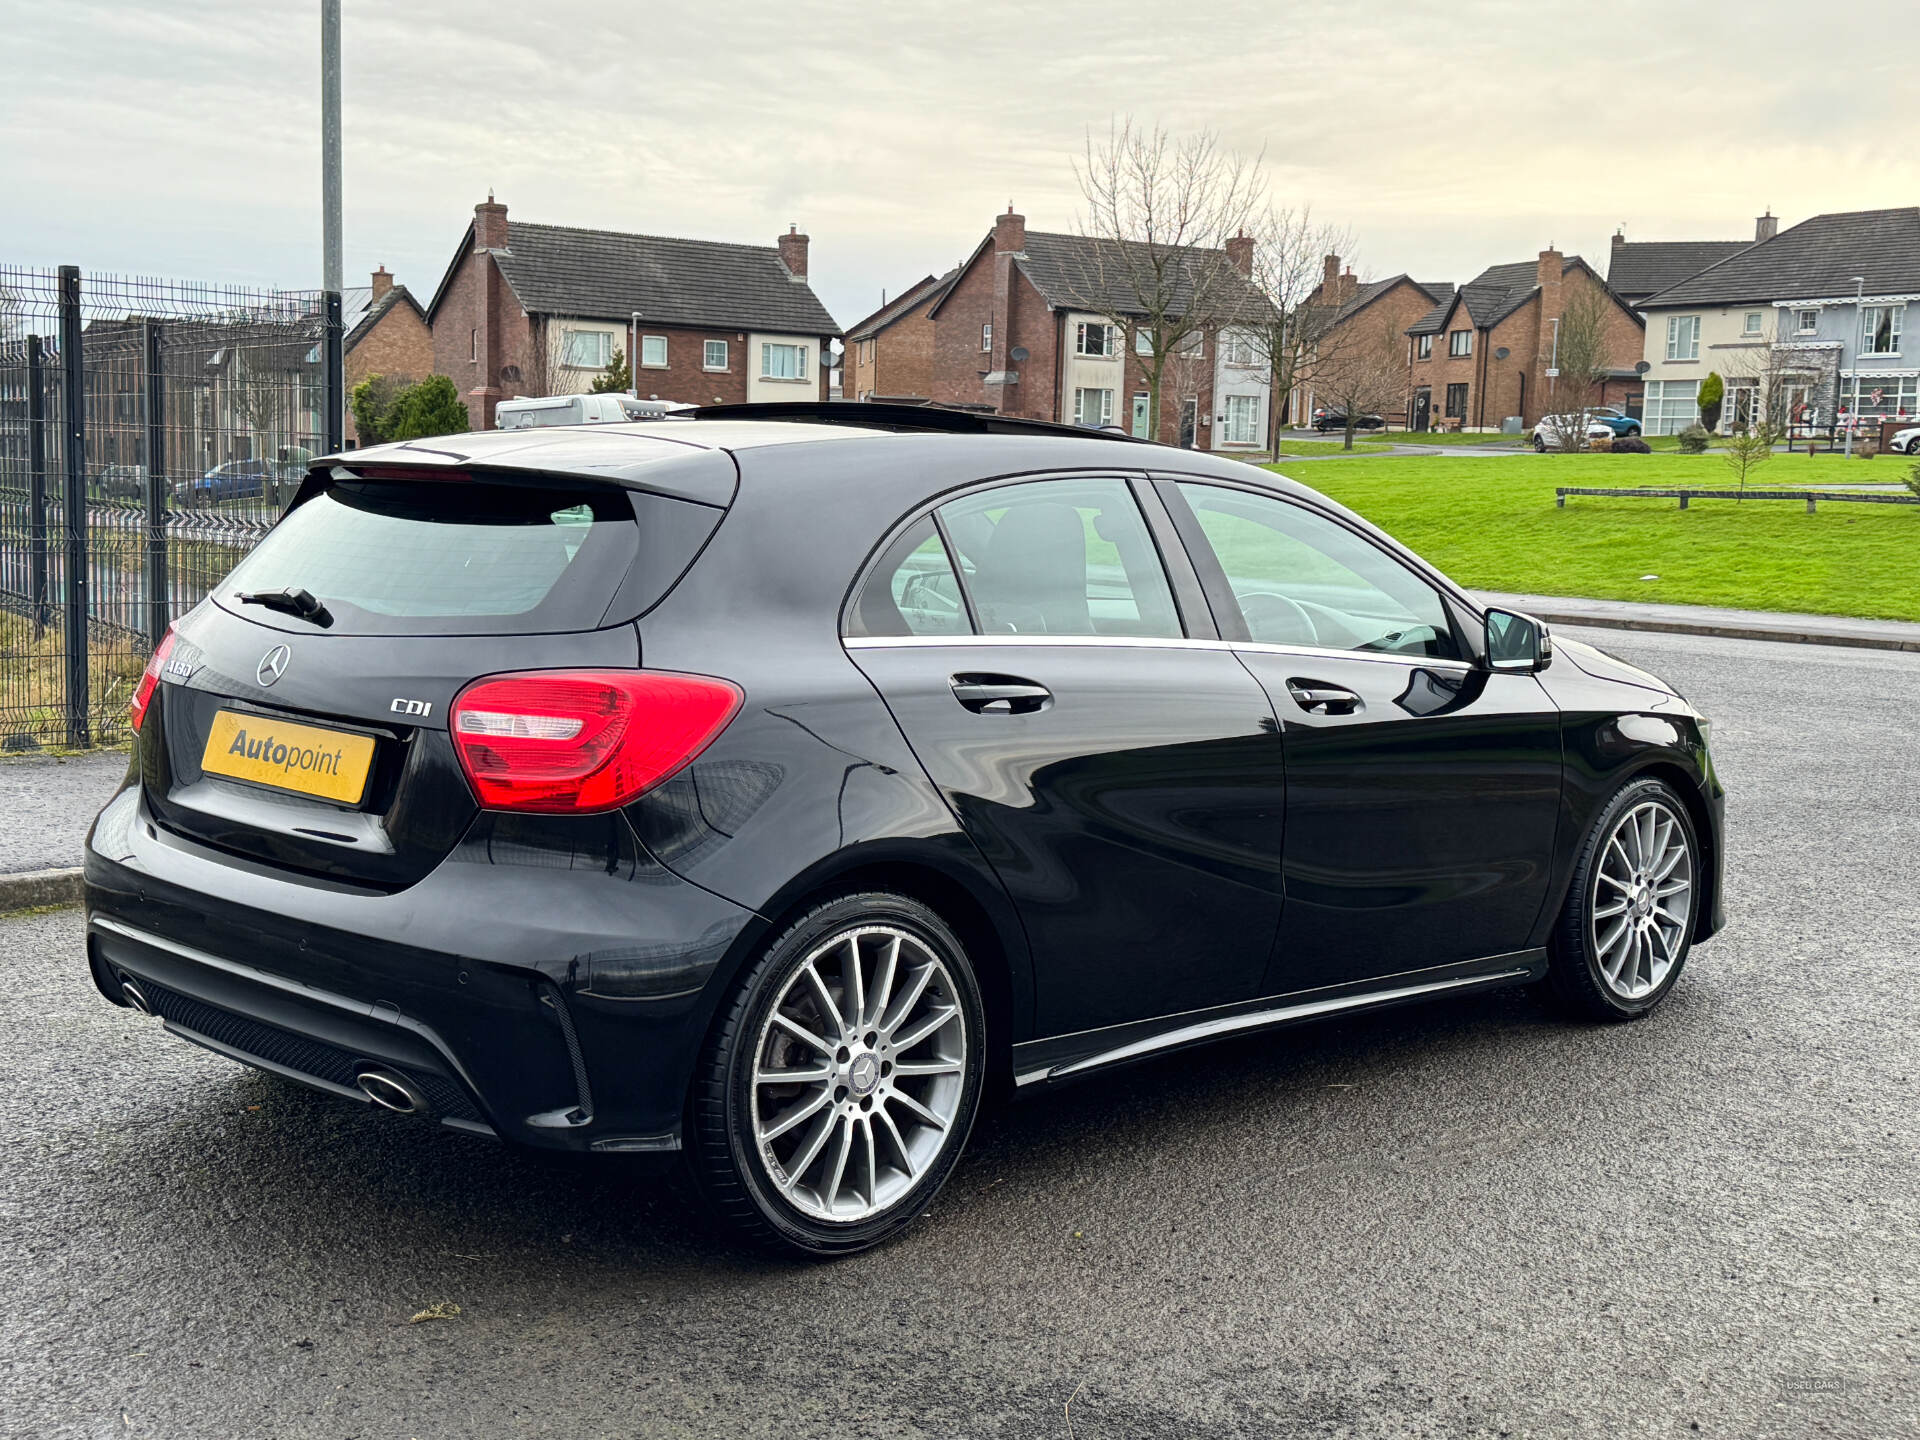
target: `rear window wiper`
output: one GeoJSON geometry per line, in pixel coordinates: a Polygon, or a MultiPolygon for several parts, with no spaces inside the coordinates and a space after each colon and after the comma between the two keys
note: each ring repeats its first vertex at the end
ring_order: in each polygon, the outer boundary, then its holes
{"type": "Polygon", "coordinates": [[[251,592],[237,592],[235,597],[241,604],[256,604],[309,621],[323,628],[332,626],[333,618],[325,604],[305,588],[289,587],[278,590],[251,592]]]}

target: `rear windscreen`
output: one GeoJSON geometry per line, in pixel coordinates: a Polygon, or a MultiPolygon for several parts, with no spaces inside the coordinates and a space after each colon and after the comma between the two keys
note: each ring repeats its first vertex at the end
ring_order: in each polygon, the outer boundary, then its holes
{"type": "Polygon", "coordinates": [[[335,482],[291,511],[214,592],[220,606],[263,623],[296,630],[309,624],[274,608],[241,602],[239,595],[304,588],[327,607],[331,633],[522,633],[596,628],[634,563],[639,531],[627,493],[607,487],[568,489],[467,482],[393,482],[350,480],[335,482]]]}

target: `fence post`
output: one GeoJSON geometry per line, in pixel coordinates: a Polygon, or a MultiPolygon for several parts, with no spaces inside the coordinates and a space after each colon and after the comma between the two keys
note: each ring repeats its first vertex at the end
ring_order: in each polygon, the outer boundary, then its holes
{"type": "Polygon", "coordinates": [[[44,359],[41,338],[35,334],[27,337],[28,379],[27,406],[29,475],[29,588],[35,640],[40,638],[49,619],[47,569],[45,392],[44,359]]]}
{"type": "Polygon", "coordinates": [[[326,291],[324,295],[324,394],[325,416],[323,433],[325,452],[331,455],[344,449],[344,417],[346,398],[344,392],[342,296],[339,291],[326,291]]]}
{"type": "Polygon", "coordinates": [[[73,748],[85,748],[90,742],[87,543],[89,522],[86,491],[85,376],[82,353],[81,278],[77,265],[59,267],[60,357],[64,371],[64,515],[66,568],[64,590],[66,697],[66,743],[73,748]]]}
{"type": "Polygon", "coordinates": [[[142,323],[146,372],[146,423],[147,627],[150,644],[158,647],[172,618],[168,584],[167,511],[168,488],[165,446],[165,398],[162,365],[162,325],[149,318],[142,323]]]}

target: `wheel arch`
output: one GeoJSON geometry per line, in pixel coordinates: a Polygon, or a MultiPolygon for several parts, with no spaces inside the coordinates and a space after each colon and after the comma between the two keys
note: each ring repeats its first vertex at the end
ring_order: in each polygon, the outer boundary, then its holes
{"type": "Polygon", "coordinates": [[[1700,861],[1695,867],[1701,894],[1693,912],[1693,940],[1698,943],[1713,934],[1712,918],[1719,900],[1716,888],[1721,877],[1720,858],[1715,849],[1716,837],[1710,812],[1696,776],[1676,761],[1662,757],[1652,757],[1644,764],[1622,779],[1620,788],[1640,780],[1655,779],[1662,781],[1676,794],[1687,811],[1701,852],[1700,861]]]}

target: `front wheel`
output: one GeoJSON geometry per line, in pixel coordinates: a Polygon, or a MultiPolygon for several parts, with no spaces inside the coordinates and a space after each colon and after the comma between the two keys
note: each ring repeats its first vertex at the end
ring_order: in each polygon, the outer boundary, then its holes
{"type": "Polygon", "coordinates": [[[761,1247],[815,1259],[851,1253],[890,1239],[923,1211],[957,1164],[979,1106],[984,1070],[984,1023],[979,987],[968,957],[955,935],[930,908],[906,896],[875,892],[829,900],[792,923],[749,967],[704,1052],[690,1103],[688,1160],[698,1187],[718,1218],[761,1247]]]}
{"type": "Polygon", "coordinates": [[[1629,1020],[1650,1012],[1674,986],[1690,951],[1700,876],[1699,844],[1686,806],[1665,782],[1649,779],[1629,783],[1602,809],[1583,843],[1562,914],[1550,943],[1549,982],[1558,999],[1575,1014],[1595,1020],[1629,1020]]]}
{"type": "Polygon", "coordinates": [[[1533,440],[1533,443],[1536,453],[1542,454],[1546,453],[1548,446],[1544,437],[1536,433],[1533,440]]]}

